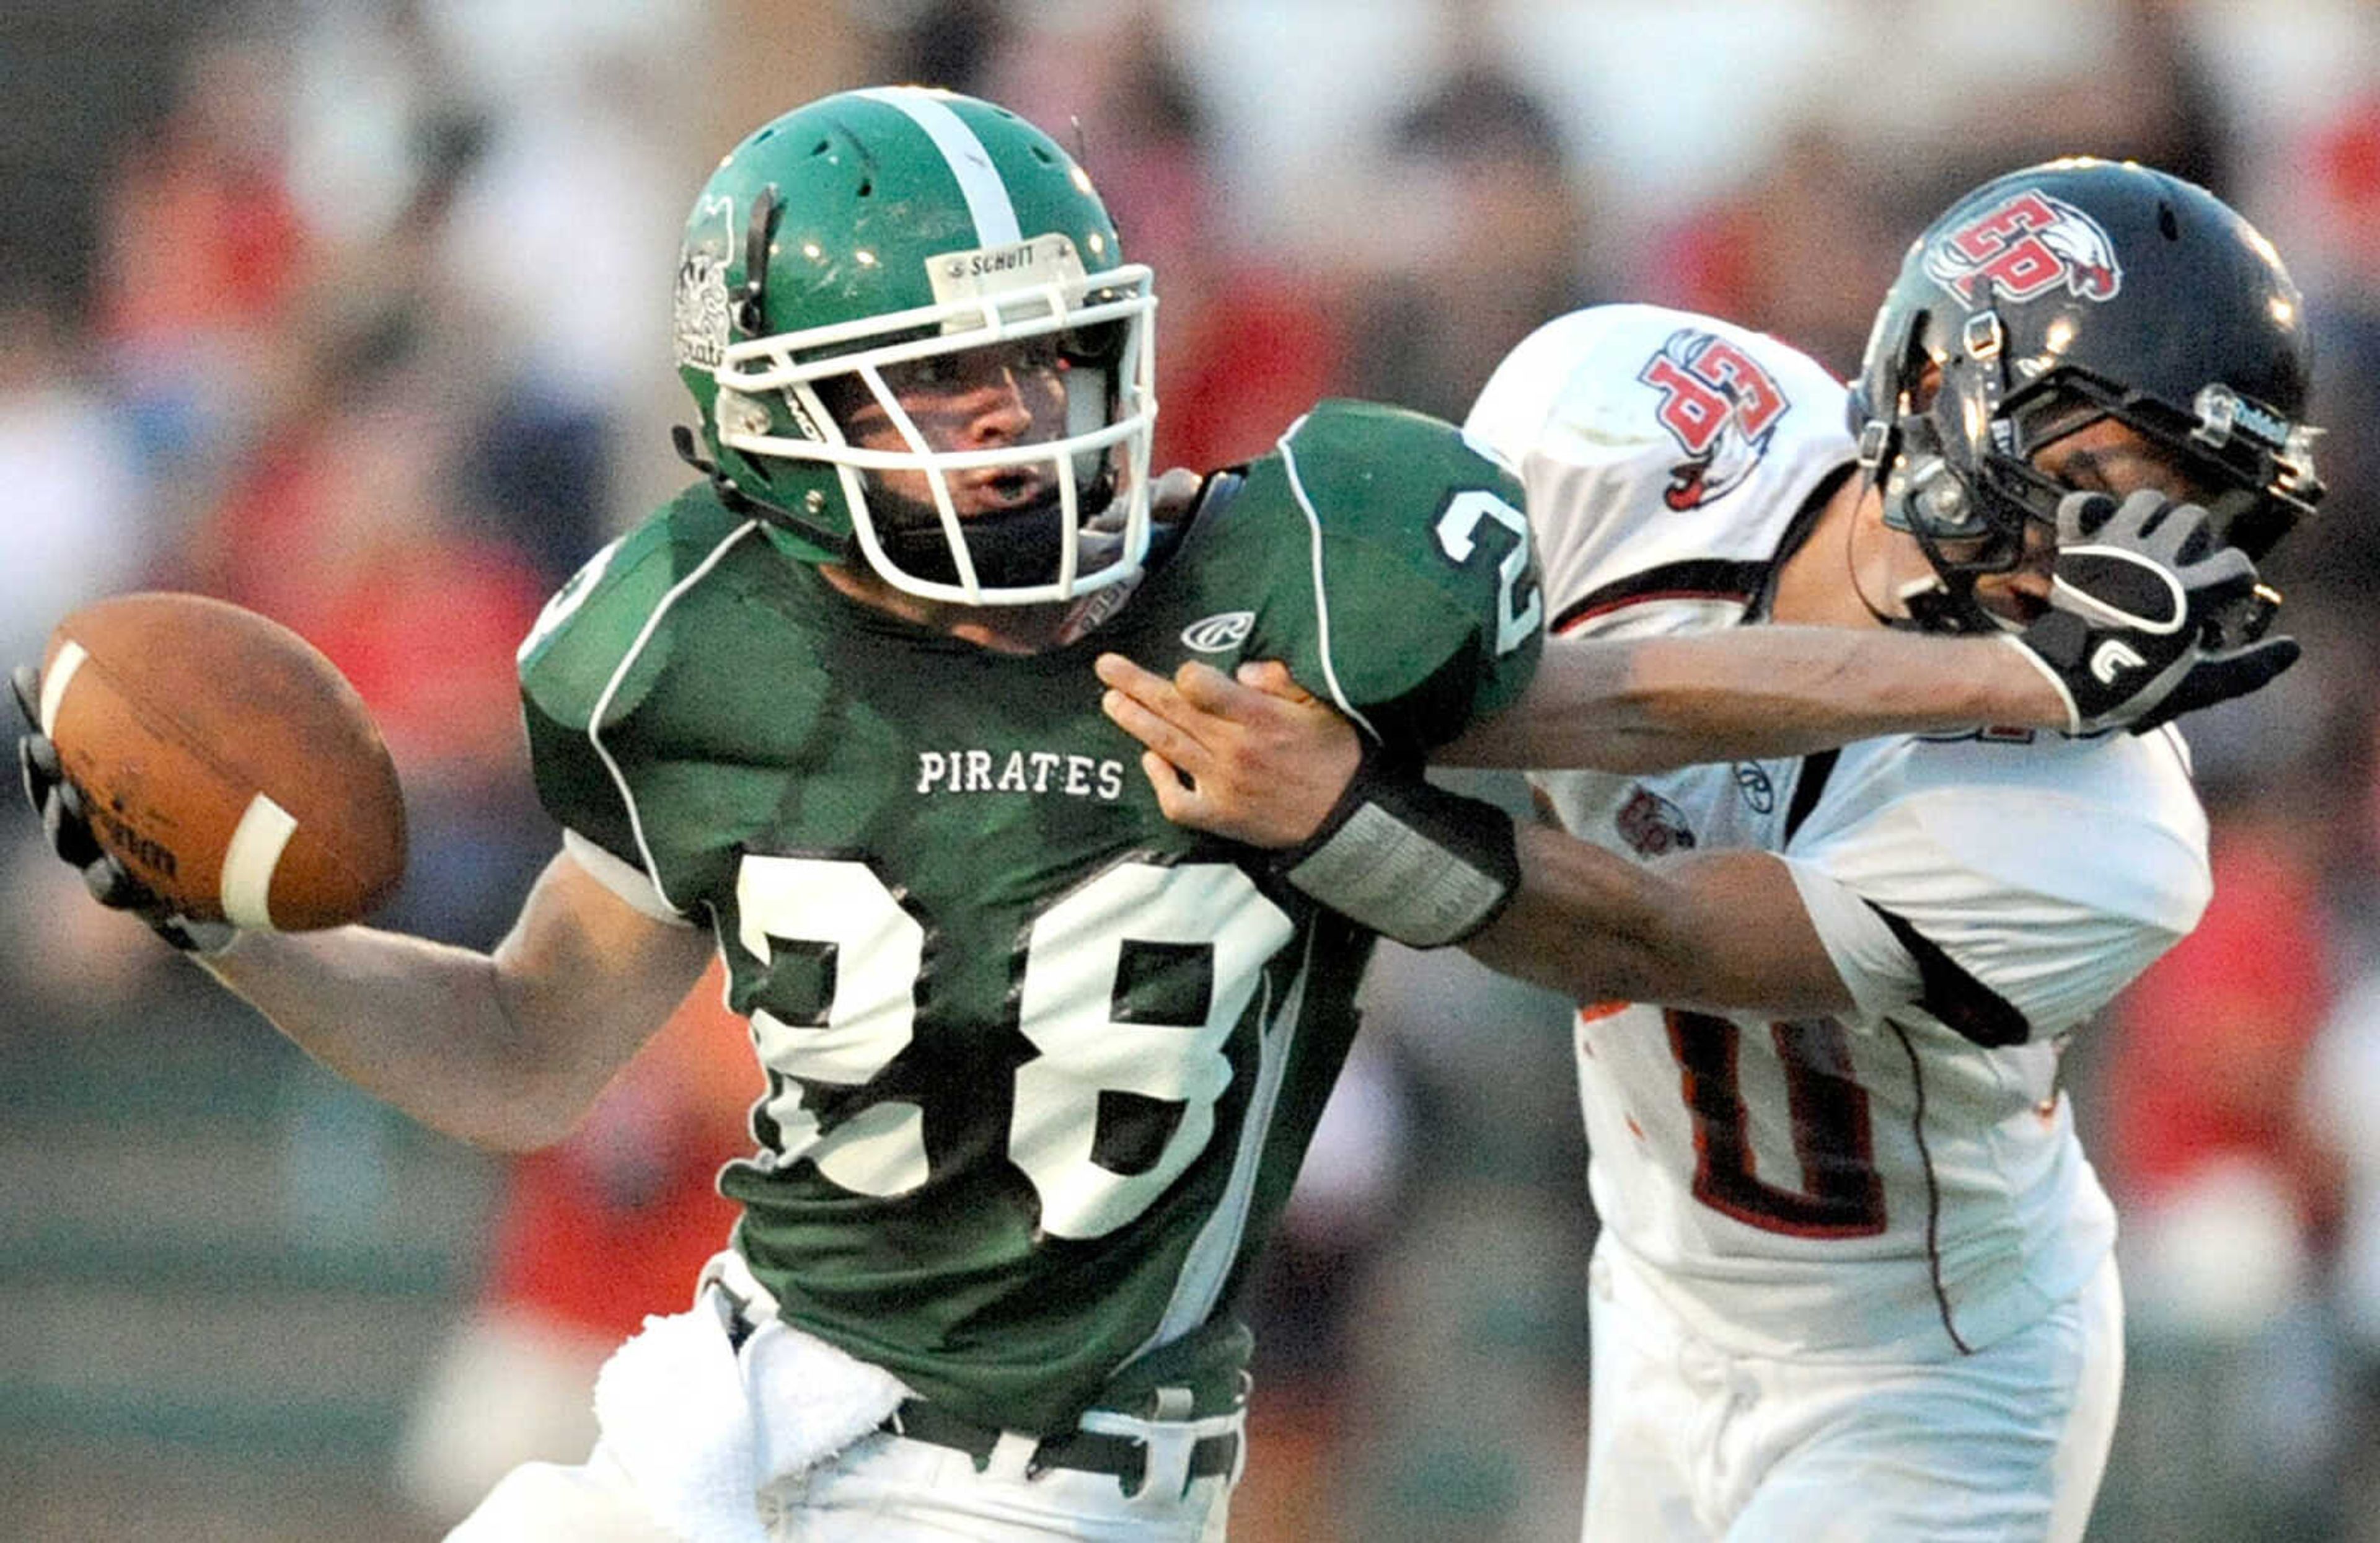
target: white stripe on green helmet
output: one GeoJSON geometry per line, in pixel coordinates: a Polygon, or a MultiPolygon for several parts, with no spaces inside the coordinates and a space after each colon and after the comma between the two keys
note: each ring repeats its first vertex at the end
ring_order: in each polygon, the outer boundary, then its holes
{"type": "Polygon", "coordinates": [[[962,118],[947,105],[941,93],[916,87],[872,88],[853,93],[892,106],[905,114],[931,139],[960,187],[977,227],[979,246],[991,247],[1016,243],[1023,236],[1009,191],[985,146],[962,118]]]}

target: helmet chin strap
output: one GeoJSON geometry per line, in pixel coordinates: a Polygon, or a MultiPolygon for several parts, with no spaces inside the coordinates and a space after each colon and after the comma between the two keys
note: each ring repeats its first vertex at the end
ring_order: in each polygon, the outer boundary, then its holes
{"type": "MultiPolygon", "coordinates": [[[[1063,528],[1061,495],[1054,486],[1027,505],[967,517],[963,526],[978,582],[989,588],[1020,588],[1050,581],[1057,572],[1057,552],[1069,534],[1063,528]]],[[[876,538],[886,557],[906,575],[934,583],[958,583],[957,566],[936,511],[931,506],[871,487],[868,494],[875,516],[876,538]]],[[[1093,525],[1112,499],[1112,473],[1104,472],[1083,496],[1085,528],[1074,537],[1085,570],[1105,564],[1121,549],[1121,532],[1103,532],[1093,525]]]]}
{"type": "MultiPolygon", "coordinates": [[[[1859,519],[1849,519],[1842,528],[1842,573],[1852,588],[1852,593],[1878,626],[1888,626],[1894,631],[1928,631],[1932,634],[1966,634],[1981,630],[1973,621],[1982,611],[1973,595],[1957,595],[1936,571],[1903,583],[1892,597],[1902,606],[1898,615],[1868,598],[1868,587],[1859,572],[1859,519]]],[[[1899,531],[1918,543],[1918,548],[1925,548],[1925,538],[1913,531],[1899,531]]],[[[1876,476],[1868,473],[1868,488],[1876,488],[1876,476]]],[[[1928,570],[1933,565],[1933,553],[1928,553],[1928,570]]]]}
{"type": "MultiPolygon", "coordinates": [[[[1902,608],[1901,616],[1887,614],[1868,597],[1846,546],[1853,586],[1863,606],[1881,624],[1900,629],[1954,635],[1989,635],[2004,627],[1974,597],[1973,586],[1978,574],[1997,568],[1952,560],[1940,546],[1946,526],[1963,541],[1971,529],[1976,541],[1987,543],[2005,540],[1985,514],[1987,492],[1954,468],[1932,413],[1905,413],[1895,425],[1872,420],[1862,436],[1861,463],[1881,503],[1881,527],[1915,541],[1930,571],[1900,586],[1895,597],[1902,608]]],[[[1962,372],[1955,359],[1935,408],[1938,412],[1962,372]]]]}
{"type": "Polygon", "coordinates": [[[1957,635],[1989,634],[2006,629],[1974,601],[1972,591],[1957,592],[1938,577],[1912,581],[1899,597],[1909,614],[1908,626],[1918,631],[1957,635]]]}
{"type": "Polygon", "coordinates": [[[681,423],[671,428],[672,443],[680,459],[707,478],[723,503],[731,509],[782,527],[823,551],[844,553],[845,561],[859,560],[855,538],[839,534],[751,497],[718,467],[699,454],[695,431],[681,423]]]}
{"type": "MultiPolygon", "coordinates": [[[[1962,575],[1965,584],[1956,588],[1943,577],[1931,541],[1922,529],[1885,523],[1885,528],[1916,541],[1926,559],[1930,572],[1901,584],[1893,598],[1902,609],[1898,615],[1885,611],[1871,598],[1864,581],[1854,550],[1860,520],[1847,521],[1843,551],[1849,585],[1862,606],[1878,625],[1897,630],[1958,635],[1986,633],[2000,630],[1999,626],[1972,595],[1972,576],[1962,575]]],[[[1868,485],[1876,486],[1873,472],[1868,485]]]]}

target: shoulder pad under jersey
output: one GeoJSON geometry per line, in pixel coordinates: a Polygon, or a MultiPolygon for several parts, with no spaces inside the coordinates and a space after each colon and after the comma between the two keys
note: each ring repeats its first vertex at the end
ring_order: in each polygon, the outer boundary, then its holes
{"type": "Polygon", "coordinates": [[[1237,567],[1232,582],[1275,598],[1245,657],[1277,657],[1390,744],[1436,745],[1515,699],[1536,667],[1544,614],[1532,539],[1516,479],[1442,419],[1376,404],[1334,399],[1319,405],[1285,432],[1272,454],[1250,464],[1228,520],[1241,528],[1231,553],[1201,553],[1237,567]]]}
{"type": "Polygon", "coordinates": [[[1652,306],[1596,307],[1551,321],[1513,349],[1486,386],[1465,427],[1522,469],[1558,632],[1597,622],[1647,597],[1711,601],[1704,625],[1727,625],[1757,593],[1786,531],[1815,492],[1853,458],[1853,444],[1842,426],[1843,387],[1812,359],[1777,340],[1716,319],[1652,306]]]}
{"type": "Polygon", "coordinates": [[[583,730],[600,711],[613,723],[629,713],[661,673],[670,654],[666,627],[647,628],[670,594],[733,542],[759,535],[753,522],[728,510],[707,484],[696,484],[597,553],[552,596],[517,652],[523,695],[535,709],[557,723],[583,730]],[[619,667],[634,649],[637,662],[624,674],[619,667]]]}

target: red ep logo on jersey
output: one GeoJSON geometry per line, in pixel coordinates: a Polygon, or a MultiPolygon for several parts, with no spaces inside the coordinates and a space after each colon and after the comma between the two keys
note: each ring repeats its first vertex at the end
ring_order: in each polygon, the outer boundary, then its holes
{"type": "Polygon", "coordinates": [[[1672,334],[1639,373],[1638,380],[1661,393],[1655,417],[1688,457],[1673,468],[1663,498],[1670,507],[1682,511],[1707,503],[1740,484],[1757,465],[1791,403],[1771,375],[1738,346],[1707,332],[1682,328],[1672,334]]]}
{"type": "Polygon", "coordinates": [[[1994,294],[2017,302],[2034,298],[2062,284],[2078,298],[2097,301],[2112,298],[2120,287],[2121,274],[2111,239],[2096,222],[2078,207],[2034,188],[2017,192],[1936,242],[1924,258],[1927,273],[1971,308],[1990,303],[1994,294]]]}

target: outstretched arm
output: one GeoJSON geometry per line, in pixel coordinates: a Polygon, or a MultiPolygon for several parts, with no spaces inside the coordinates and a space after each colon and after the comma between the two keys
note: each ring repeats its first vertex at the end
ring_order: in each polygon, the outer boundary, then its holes
{"type": "Polygon", "coordinates": [[[1648,866],[1636,864],[1548,826],[1530,826],[1518,831],[1521,881],[1502,912],[1462,945],[1483,964],[1585,1002],[1620,1000],[1718,1011],[1759,1011],[1789,1018],[1841,1013],[1853,1004],[1785,863],[1766,852],[1691,853],[1648,866]]]}
{"type": "Polygon", "coordinates": [[[1532,769],[1581,768],[1639,773],[1706,761],[1791,756],[1885,734],[1954,731],[1984,725],[2066,729],[2069,709],[2044,674],[2001,640],[1823,627],[1773,626],[1634,639],[1549,638],[1533,683],[1512,709],[1475,725],[1431,758],[1444,764],[1532,769]]]}
{"type": "Polygon", "coordinates": [[[2144,489],[2119,503],[2107,493],[2077,492],[2061,501],[2049,608],[2024,631],[1981,639],[1839,628],[1769,626],[1628,640],[1550,639],[1533,687],[1513,711],[1473,728],[1438,758],[1455,764],[1645,772],[1706,761],[1793,755],[1876,735],[2006,725],[2082,733],[2126,726],[2142,731],[2184,712],[2257,689],[2298,658],[2295,640],[2265,635],[2279,604],[2241,551],[2212,546],[2204,510],[2144,489]]]}
{"type": "MultiPolygon", "coordinates": [[[[1997,641],[1818,627],[1771,626],[1642,639],[1548,639],[1536,674],[1515,705],[1432,753],[1433,763],[1460,766],[1648,772],[1708,761],[1795,755],[1886,734],[1962,730],[1978,725],[2063,727],[2067,710],[2040,673],[1997,641]]],[[[1333,732],[1339,715],[1301,688],[1279,662],[1242,664],[1235,679],[1193,662],[1166,680],[1111,653],[1096,662],[1111,717],[1212,794],[1184,807],[1210,818],[1247,818],[1251,830],[1279,829],[1285,840],[1302,839],[1344,786],[1358,759],[1354,731],[1333,732]]]]}
{"type": "MultiPolygon", "coordinates": [[[[1964,730],[1980,724],[2062,728],[2068,709],[2040,671],[2001,640],[1818,627],[1765,626],[1634,639],[1549,638],[1533,681],[1512,709],[1474,725],[1430,759],[1450,765],[1643,772],[1708,761],[1795,755],[1883,734],[1964,730]]],[[[1356,734],[1332,708],[1298,686],[1278,662],[1242,664],[1233,677],[1193,661],[1167,679],[1111,653],[1095,662],[1108,715],[1142,741],[1165,814],[1175,821],[1265,846],[1305,841],[1342,796],[1361,758],[1356,734]],[[1161,762],[1182,776],[1155,774],[1161,762]]]]}
{"type": "Polygon", "coordinates": [[[41,727],[39,677],[29,666],[11,673],[10,688],[26,727],[17,745],[24,790],[56,856],[77,870],[98,903],[140,916],[163,940],[184,951],[322,1064],[434,1128],[477,1145],[522,1151],[560,1140],[687,993],[711,954],[708,933],[648,918],[613,893],[565,849],[542,872],[508,936],[490,954],[358,925],[303,933],[249,932],[178,915],[103,847],[93,833],[78,787],[64,777],[56,747],[41,727]]]}
{"type": "Polygon", "coordinates": [[[479,1146],[529,1150],[561,1139],[691,989],[712,952],[708,932],[654,922],[622,902],[565,853],[556,856],[538,880],[511,931],[491,954],[360,926],[311,933],[251,933],[200,964],[323,1065],[435,1129],[479,1146]]]}
{"type": "MultiPolygon", "coordinates": [[[[1960,638],[1877,629],[1769,626],[1636,638],[1549,638],[1531,685],[1511,710],[1471,727],[1432,758],[1446,764],[1642,772],[1710,761],[1790,756],[1882,735],[2007,725],[2077,733],[2147,726],[2259,688],[2299,657],[2293,638],[2265,635],[2279,601],[2237,549],[2204,549],[2204,510],[2144,490],[2119,504],[2103,493],[2075,493],[2063,501],[2048,610],[2022,633],[1960,638]]],[[[1219,784],[1196,810],[1201,818],[1297,829],[1301,796],[1326,783],[1342,788],[1355,763],[1351,740],[1333,736],[1278,666],[1241,666],[1243,690],[1207,666],[1187,664],[1168,683],[1111,654],[1098,662],[1116,720],[1189,776],[1219,784]]]]}
{"type": "MultiPolygon", "coordinates": [[[[1839,1012],[1851,1001],[1783,863],[1764,853],[1689,854],[1664,865],[1639,866],[1547,827],[1512,832],[1514,865],[1503,870],[1510,893],[1488,901],[1489,922],[1461,940],[1485,964],[1584,1001],[1622,998],[1720,1009],[1753,1008],[1788,1014],[1839,1012]]],[[[1244,665],[1235,678],[1193,662],[1167,680],[1111,654],[1098,661],[1108,714],[1149,747],[1142,762],[1164,814],[1177,822],[1291,854],[1280,860],[1293,884],[1303,868],[1296,857],[1329,822],[1341,818],[1363,754],[1354,728],[1332,709],[1298,686],[1278,662],[1244,665]]],[[[1400,850],[1374,846],[1386,883],[1354,881],[1378,915],[1356,917],[1408,942],[1434,942],[1402,924],[1435,925],[1449,914],[1437,905],[1401,906],[1413,889],[1457,890],[1469,873],[1488,869],[1472,838],[1511,831],[1501,811],[1449,796],[1434,806],[1427,793],[1395,810],[1416,839],[1400,850]],[[1411,884],[1392,870],[1411,861],[1411,884]]],[[[1319,898],[1356,916],[1347,895],[1302,884],[1319,898]]]]}

